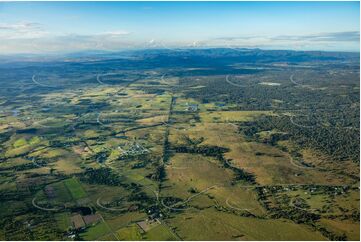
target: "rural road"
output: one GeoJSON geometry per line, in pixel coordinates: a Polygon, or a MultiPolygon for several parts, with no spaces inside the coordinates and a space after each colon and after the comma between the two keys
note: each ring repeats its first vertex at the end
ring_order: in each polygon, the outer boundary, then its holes
{"type": "Polygon", "coordinates": [[[101,81],[100,78],[101,76],[105,76],[111,73],[107,73],[105,74],[97,74],[96,79],[98,83],[103,85],[107,85],[107,84],[101,81]]]}
{"type": "Polygon", "coordinates": [[[290,202],[290,206],[294,207],[295,208],[309,212],[312,212],[317,210],[319,209],[313,209],[309,208],[309,209],[302,208],[298,206],[296,206],[291,200],[290,202]]]}
{"type": "Polygon", "coordinates": [[[242,85],[236,84],[230,81],[229,78],[230,75],[226,75],[226,78],[225,79],[227,83],[233,86],[240,87],[249,87],[246,85],[242,85]]]}
{"type": "Polygon", "coordinates": [[[317,127],[314,125],[312,126],[302,125],[295,122],[294,123],[293,116],[290,116],[290,121],[293,125],[303,128],[313,128],[317,127]]]}
{"type": "Polygon", "coordinates": [[[233,206],[229,204],[229,198],[227,198],[226,203],[227,206],[232,209],[240,211],[250,211],[255,209],[243,208],[238,208],[233,206]]]}
{"type": "Polygon", "coordinates": [[[35,75],[32,76],[32,81],[37,85],[43,87],[54,88],[58,87],[56,86],[49,85],[43,84],[38,82],[35,77],[37,76],[35,75]]]}
{"type": "Polygon", "coordinates": [[[61,209],[51,208],[46,208],[40,207],[40,206],[36,204],[35,199],[36,201],[36,197],[34,197],[32,201],[32,205],[37,208],[44,211],[58,211],[61,209]]]}
{"type": "Polygon", "coordinates": [[[124,208],[112,208],[104,207],[106,206],[102,205],[100,199],[101,201],[101,197],[99,197],[96,202],[96,203],[100,208],[110,211],[125,211],[128,209],[124,208]]]}
{"type": "Polygon", "coordinates": [[[294,74],[293,73],[290,77],[290,81],[294,84],[296,85],[300,85],[301,87],[301,84],[300,84],[295,81],[294,82],[293,76],[294,78],[294,74]]]}
{"type": "Polygon", "coordinates": [[[294,125],[298,127],[305,128],[309,128],[309,129],[313,128],[322,127],[328,128],[329,127],[335,128],[348,129],[355,130],[359,130],[359,128],[358,127],[346,126],[348,127],[334,126],[318,125],[309,126],[305,125],[297,124],[299,123],[294,122],[293,117],[295,116],[289,116],[290,122],[294,125]]]}
{"type": "Polygon", "coordinates": [[[289,158],[291,164],[296,167],[303,169],[314,169],[314,167],[303,166],[298,164],[294,162],[294,160],[292,156],[290,156],[290,160],[289,158]]]}
{"type": "Polygon", "coordinates": [[[172,210],[186,210],[191,208],[181,208],[183,209],[178,208],[174,208],[174,206],[178,206],[183,205],[187,203],[194,198],[204,193],[213,188],[217,187],[219,185],[215,185],[211,186],[194,195],[193,195],[188,198],[183,202],[176,203],[170,206],[165,205],[163,200],[161,200],[161,204],[165,207],[172,210]]]}

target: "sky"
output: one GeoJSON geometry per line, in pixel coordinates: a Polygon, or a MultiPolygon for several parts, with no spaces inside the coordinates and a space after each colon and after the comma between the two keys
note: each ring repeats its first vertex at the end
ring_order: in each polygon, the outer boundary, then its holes
{"type": "Polygon", "coordinates": [[[359,51],[360,9],[359,2],[0,2],[0,54],[35,53],[58,53],[94,50],[116,51],[127,49],[152,48],[206,48],[215,47],[308,50],[343,51],[359,51]]]}

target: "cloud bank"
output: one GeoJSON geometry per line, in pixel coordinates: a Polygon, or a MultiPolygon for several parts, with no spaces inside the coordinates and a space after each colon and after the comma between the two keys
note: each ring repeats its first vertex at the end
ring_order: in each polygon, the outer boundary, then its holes
{"type": "Polygon", "coordinates": [[[237,47],[254,48],[279,49],[310,50],[331,50],[352,51],[359,50],[360,35],[360,31],[350,31],[326,33],[320,33],[304,35],[290,35],[268,36],[259,35],[251,36],[224,36],[200,40],[198,39],[192,39],[189,35],[187,41],[167,41],[157,40],[153,38],[145,39],[145,37],[126,30],[111,30],[100,33],[84,34],[65,33],[61,34],[48,32],[45,26],[39,23],[33,22],[20,22],[18,23],[8,24],[4,23],[0,24],[0,52],[5,54],[18,53],[38,53],[61,52],[68,52],[92,50],[104,50],[113,51],[126,49],[147,48],[196,48],[219,47],[229,47],[233,48],[237,47]]]}

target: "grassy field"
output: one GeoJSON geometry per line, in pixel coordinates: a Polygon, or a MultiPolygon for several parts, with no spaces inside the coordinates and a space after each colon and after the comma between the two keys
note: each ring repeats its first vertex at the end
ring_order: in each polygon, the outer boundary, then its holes
{"type": "Polygon", "coordinates": [[[338,220],[326,219],[321,219],[320,223],[331,230],[337,233],[342,234],[342,233],[347,234],[349,240],[356,241],[358,241],[360,237],[360,228],[359,223],[355,222],[356,221],[344,220],[342,221],[338,220]]]}
{"type": "Polygon", "coordinates": [[[122,228],[116,231],[118,239],[121,240],[132,241],[137,240],[141,240],[142,238],[141,231],[139,227],[135,224],[134,224],[127,227],[122,228]]]}
{"type": "Polygon", "coordinates": [[[100,222],[94,226],[87,228],[85,232],[81,233],[80,236],[85,240],[96,240],[107,234],[111,232],[107,226],[104,222],[100,222]]]}
{"type": "Polygon", "coordinates": [[[83,198],[86,196],[86,192],[83,189],[81,185],[77,179],[75,178],[72,178],[65,180],[64,183],[67,188],[69,191],[71,195],[75,200],[83,198]]]}
{"type": "Polygon", "coordinates": [[[272,112],[268,111],[215,111],[213,112],[204,112],[200,113],[201,120],[206,123],[213,122],[217,123],[218,122],[239,122],[250,121],[257,117],[261,115],[272,115],[272,112]]]}
{"type": "Polygon", "coordinates": [[[179,239],[168,230],[170,229],[163,225],[159,225],[147,232],[144,236],[145,240],[154,241],[174,241],[179,239]]]}
{"type": "Polygon", "coordinates": [[[68,213],[58,213],[60,214],[56,214],[55,217],[57,223],[60,230],[65,231],[71,226],[70,222],[69,215],[68,213]]]}
{"type": "Polygon", "coordinates": [[[125,214],[117,215],[116,216],[113,212],[112,214],[104,213],[106,222],[108,223],[112,230],[117,230],[127,226],[129,224],[131,224],[135,222],[141,221],[147,218],[147,215],[144,213],[140,212],[136,211],[138,212],[129,212],[125,214]]]}
{"type": "Polygon", "coordinates": [[[322,235],[304,227],[293,223],[289,221],[275,220],[270,219],[266,220],[261,220],[254,218],[250,218],[240,217],[233,214],[218,212],[213,209],[206,209],[196,213],[185,213],[169,221],[172,226],[176,228],[177,233],[184,239],[189,240],[207,240],[207,238],[211,238],[214,240],[270,240],[327,240],[322,235]],[[259,232],[261,229],[262,233],[259,232]]]}
{"type": "Polygon", "coordinates": [[[163,195],[167,195],[169,193],[174,195],[176,194],[182,197],[186,198],[189,194],[188,190],[192,187],[200,191],[212,186],[217,185],[229,185],[232,178],[232,172],[226,170],[220,167],[218,163],[215,159],[204,157],[200,155],[184,154],[177,154],[171,159],[170,164],[167,168],[167,176],[166,187],[170,187],[165,189],[162,192],[163,195]]]}

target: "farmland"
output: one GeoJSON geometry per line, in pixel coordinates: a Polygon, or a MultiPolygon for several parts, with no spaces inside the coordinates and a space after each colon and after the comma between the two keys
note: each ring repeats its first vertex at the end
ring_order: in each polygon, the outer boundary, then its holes
{"type": "Polygon", "coordinates": [[[149,50],[120,53],[112,57],[97,55],[90,59],[79,57],[50,60],[45,63],[35,60],[0,64],[0,224],[0,238],[4,240],[343,240],[360,240],[359,197],[359,122],[359,56],[353,53],[274,51],[253,50],[243,51],[226,49],[194,49],[186,51],[149,50]]]}

